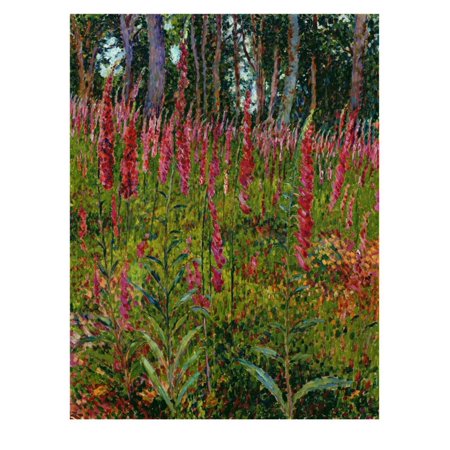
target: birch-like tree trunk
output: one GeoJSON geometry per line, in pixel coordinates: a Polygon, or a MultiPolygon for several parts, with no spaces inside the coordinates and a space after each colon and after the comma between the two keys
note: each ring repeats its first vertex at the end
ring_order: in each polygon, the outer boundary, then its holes
{"type": "Polygon", "coordinates": [[[237,15],[233,14],[233,50],[234,48],[233,56],[234,64],[235,80],[236,102],[236,113],[239,113],[240,109],[241,100],[240,79],[240,73],[239,60],[240,62],[239,53],[239,48],[237,32],[237,26],[238,22],[237,15]]]}
{"type": "Polygon", "coordinates": [[[274,59],[274,64],[272,76],[271,87],[271,95],[269,104],[268,115],[268,120],[272,120],[274,115],[275,107],[275,103],[277,95],[278,90],[279,72],[280,62],[280,58],[278,46],[276,46],[274,50],[273,61],[274,59]]]}
{"type": "Polygon", "coordinates": [[[125,54],[125,68],[124,79],[123,94],[128,102],[129,95],[131,91],[133,79],[132,72],[133,48],[132,41],[135,29],[135,23],[138,15],[130,14],[120,14],[120,24],[121,34],[124,46],[125,54]]]}
{"type": "Polygon", "coordinates": [[[165,45],[163,27],[163,20],[162,15],[147,14],[146,17],[148,32],[149,56],[149,74],[146,99],[145,104],[145,111],[147,115],[154,114],[159,114],[163,105],[165,82],[165,45]]]}
{"type": "Polygon", "coordinates": [[[222,39],[222,17],[219,13],[216,17],[216,28],[217,26],[216,34],[216,45],[214,61],[212,69],[213,78],[214,94],[214,112],[218,118],[220,111],[220,95],[221,91],[220,68],[221,55],[222,39]]]}
{"type": "Polygon", "coordinates": [[[367,14],[357,14],[356,19],[352,52],[353,52],[353,62],[350,97],[351,105],[351,109],[354,110],[361,108],[361,100],[363,85],[363,60],[368,38],[367,21],[367,14]]]}
{"type": "Polygon", "coordinates": [[[281,116],[280,118],[281,122],[286,124],[289,123],[296,90],[296,85],[298,74],[299,52],[299,48],[300,44],[298,15],[289,15],[288,50],[288,58],[289,56],[288,69],[285,78],[281,116]]]}

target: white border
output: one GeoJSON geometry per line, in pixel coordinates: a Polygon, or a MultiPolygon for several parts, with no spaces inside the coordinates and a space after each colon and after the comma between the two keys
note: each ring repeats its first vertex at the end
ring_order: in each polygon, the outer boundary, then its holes
{"type": "Polygon", "coordinates": [[[1,99],[0,249],[2,254],[1,325],[2,394],[0,404],[2,419],[1,447],[7,449],[79,449],[172,448],[269,448],[300,447],[340,449],[419,448],[444,448],[449,403],[447,381],[449,294],[444,282],[448,277],[449,232],[448,207],[448,106],[448,21],[443,2],[317,1],[312,2],[227,0],[214,5],[197,0],[169,2],[92,0],[88,2],[63,1],[17,2],[2,8],[1,40],[2,44],[1,99]],[[68,109],[69,87],[69,13],[168,12],[192,13],[202,12],[277,13],[371,12],[381,14],[381,315],[381,420],[370,421],[69,421],[68,389],[69,261],[68,235],[69,173],[68,109]]]}

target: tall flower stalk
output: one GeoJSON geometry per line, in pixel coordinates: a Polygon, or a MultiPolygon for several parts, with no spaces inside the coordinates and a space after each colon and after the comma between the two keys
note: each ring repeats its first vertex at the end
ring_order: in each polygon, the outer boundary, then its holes
{"type": "Polygon", "coordinates": [[[114,149],[114,142],[115,136],[113,118],[113,109],[111,97],[112,90],[113,74],[113,70],[107,79],[103,93],[100,123],[100,133],[98,145],[98,157],[100,182],[106,190],[110,190],[113,186],[114,182],[114,166],[115,162],[114,149]]]}

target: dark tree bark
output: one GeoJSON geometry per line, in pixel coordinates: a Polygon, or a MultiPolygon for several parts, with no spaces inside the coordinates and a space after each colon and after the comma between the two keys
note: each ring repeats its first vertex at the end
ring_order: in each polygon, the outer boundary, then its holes
{"type": "Polygon", "coordinates": [[[367,21],[367,14],[357,14],[356,19],[352,52],[353,52],[353,62],[351,86],[350,97],[351,105],[351,109],[354,110],[361,108],[361,100],[363,85],[363,60],[368,38],[367,21]]]}
{"type": "Polygon", "coordinates": [[[194,62],[196,74],[196,117],[199,121],[201,114],[201,101],[200,78],[200,71],[198,54],[196,46],[195,27],[195,15],[192,15],[191,28],[191,45],[192,51],[194,58],[194,62]]]}
{"type": "Polygon", "coordinates": [[[268,112],[268,120],[272,120],[275,110],[275,101],[277,96],[278,88],[279,75],[280,59],[279,50],[277,45],[274,50],[273,61],[274,59],[274,66],[272,75],[271,90],[271,94],[268,112]]]}
{"type": "Polygon", "coordinates": [[[214,112],[218,118],[220,111],[220,95],[221,91],[220,70],[221,53],[222,41],[222,17],[219,13],[216,17],[216,24],[217,28],[216,35],[216,45],[214,61],[212,69],[214,90],[214,112]]]}
{"type": "Polygon", "coordinates": [[[299,30],[298,15],[289,15],[289,23],[290,23],[288,35],[288,58],[289,56],[288,68],[285,79],[284,85],[283,102],[283,106],[280,119],[282,123],[286,124],[290,122],[291,111],[295,95],[298,72],[300,38],[299,37],[299,30]]]}
{"type": "Polygon", "coordinates": [[[120,26],[122,38],[124,44],[125,56],[125,68],[124,79],[123,94],[125,98],[127,102],[131,91],[133,79],[132,72],[133,50],[132,40],[135,30],[135,23],[138,15],[130,14],[120,14],[120,26]]]}
{"type": "MultiPolygon", "coordinates": [[[[317,108],[317,72],[316,55],[313,53],[311,63],[311,101],[310,110],[313,111],[317,108]]],[[[317,33],[317,23],[318,19],[317,15],[313,15],[313,25],[314,33],[317,33]]]]}
{"type": "Polygon", "coordinates": [[[207,93],[207,83],[206,74],[207,70],[206,63],[206,56],[205,56],[207,36],[208,32],[208,15],[204,14],[203,17],[202,38],[201,51],[202,64],[203,76],[203,113],[206,118],[208,108],[207,93]]]}
{"type": "Polygon", "coordinates": [[[92,22],[89,20],[83,34],[82,33],[74,15],[71,15],[71,31],[72,43],[76,56],[78,67],[78,75],[79,79],[78,96],[83,99],[87,99],[92,95],[95,71],[95,62],[99,47],[98,48],[98,43],[101,38],[102,32],[101,28],[95,31],[92,30],[92,22]],[[90,33],[94,34],[89,38],[90,33]]]}
{"type": "Polygon", "coordinates": [[[234,63],[235,78],[236,100],[236,111],[238,114],[240,110],[241,98],[240,81],[239,52],[239,48],[237,32],[237,24],[238,22],[237,15],[233,15],[233,43],[234,51],[233,55],[234,63]]]}
{"type": "Polygon", "coordinates": [[[165,47],[163,27],[163,20],[162,15],[156,15],[148,14],[146,17],[148,32],[149,56],[149,74],[146,99],[145,104],[145,111],[147,115],[154,114],[159,115],[163,105],[165,82],[165,47]]]}

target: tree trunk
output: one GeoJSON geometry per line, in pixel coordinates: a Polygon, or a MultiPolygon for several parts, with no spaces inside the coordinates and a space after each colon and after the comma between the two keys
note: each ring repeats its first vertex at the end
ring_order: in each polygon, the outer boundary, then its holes
{"type": "Polygon", "coordinates": [[[355,27],[353,47],[352,49],[353,55],[353,62],[351,86],[350,98],[351,102],[351,109],[354,110],[361,108],[361,99],[363,84],[363,60],[368,38],[368,33],[366,19],[367,21],[367,14],[357,14],[355,27]]]}
{"type": "Polygon", "coordinates": [[[220,76],[220,63],[221,57],[222,35],[222,17],[219,13],[216,17],[216,24],[217,28],[216,37],[216,45],[214,61],[212,69],[214,90],[214,96],[215,104],[214,111],[217,117],[219,116],[220,112],[220,93],[221,89],[220,76]]]}
{"type": "Polygon", "coordinates": [[[274,54],[273,56],[274,62],[274,66],[272,75],[271,90],[271,94],[268,113],[268,119],[271,120],[274,115],[275,105],[275,101],[277,96],[279,76],[280,59],[279,50],[277,45],[274,50],[274,54]]]}
{"type": "Polygon", "coordinates": [[[295,95],[298,72],[299,54],[298,56],[300,42],[299,33],[298,15],[289,15],[289,21],[290,23],[288,35],[289,44],[288,51],[289,62],[284,84],[283,105],[283,109],[281,115],[281,122],[285,124],[290,123],[290,116],[295,95]]]}
{"type": "Polygon", "coordinates": [[[71,15],[71,25],[73,37],[73,44],[76,55],[78,67],[79,86],[78,91],[78,96],[83,99],[88,99],[92,94],[95,72],[95,63],[98,50],[98,45],[101,35],[101,30],[97,31],[94,36],[94,39],[88,39],[87,37],[91,30],[91,23],[89,20],[85,32],[85,36],[82,36],[80,28],[76,20],[74,15],[71,15]],[[89,62],[85,68],[85,60],[90,52],[89,62]],[[91,48],[91,42],[95,42],[94,48],[91,48]]]}
{"type": "MultiPolygon", "coordinates": [[[[313,111],[316,109],[317,105],[317,70],[316,57],[314,53],[311,62],[311,101],[310,110],[313,111]]],[[[313,19],[313,25],[314,33],[317,34],[317,26],[318,16],[314,14],[313,19]]]]}
{"type": "Polygon", "coordinates": [[[240,110],[241,98],[240,81],[239,52],[239,48],[237,32],[237,25],[238,21],[237,19],[237,15],[233,15],[233,41],[234,51],[233,55],[234,61],[235,81],[236,97],[236,111],[238,114],[240,110]]]}
{"type": "Polygon", "coordinates": [[[145,110],[147,116],[151,114],[159,115],[161,110],[164,96],[165,80],[165,47],[163,27],[163,20],[162,15],[147,14],[146,16],[148,31],[149,57],[149,72],[145,110]]]}
{"type": "Polygon", "coordinates": [[[203,113],[206,118],[208,106],[207,97],[207,88],[206,69],[207,71],[206,64],[206,58],[205,53],[206,47],[206,43],[208,31],[208,15],[204,14],[203,17],[202,39],[201,52],[202,61],[203,77],[203,113]]]}
{"type": "Polygon", "coordinates": [[[196,46],[195,27],[195,15],[192,15],[191,28],[191,42],[192,52],[194,57],[194,61],[196,74],[196,118],[198,122],[201,116],[201,101],[200,78],[200,73],[199,60],[196,46]]]}
{"type": "Polygon", "coordinates": [[[261,18],[260,23],[260,28],[258,31],[256,16],[252,15],[253,35],[253,44],[255,56],[254,63],[256,74],[257,109],[256,121],[257,125],[261,120],[264,113],[265,99],[265,76],[263,68],[263,56],[264,50],[262,40],[264,29],[264,17],[261,18]]]}
{"type": "Polygon", "coordinates": [[[133,51],[132,40],[134,32],[134,27],[137,16],[132,14],[120,14],[120,24],[121,34],[124,46],[125,54],[125,68],[124,79],[123,94],[125,98],[127,102],[131,91],[132,85],[132,71],[133,51]]]}

